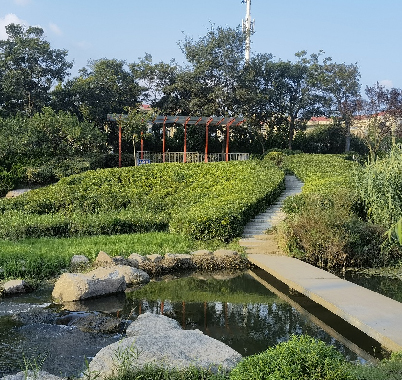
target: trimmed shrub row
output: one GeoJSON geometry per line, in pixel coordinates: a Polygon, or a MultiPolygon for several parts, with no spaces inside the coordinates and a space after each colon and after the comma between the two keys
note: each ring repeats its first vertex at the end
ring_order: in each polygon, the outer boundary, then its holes
{"type": "Polygon", "coordinates": [[[47,236],[58,237],[124,233],[168,230],[181,233],[197,239],[208,239],[217,238],[225,241],[240,235],[245,223],[275,199],[283,188],[284,173],[269,162],[249,161],[239,162],[200,164],[158,164],[118,169],[106,169],[87,172],[63,178],[56,184],[32,191],[14,199],[0,201],[0,239],[15,239],[47,236]]]}

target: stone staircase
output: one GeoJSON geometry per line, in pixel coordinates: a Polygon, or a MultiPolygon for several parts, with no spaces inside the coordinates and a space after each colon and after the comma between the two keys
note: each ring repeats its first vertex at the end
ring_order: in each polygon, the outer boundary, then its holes
{"type": "Polygon", "coordinates": [[[243,236],[239,243],[241,245],[247,248],[247,253],[273,253],[277,245],[271,241],[270,236],[266,234],[266,231],[278,225],[285,218],[285,214],[281,209],[284,201],[287,197],[301,193],[303,183],[294,176],[288,174],[285,178],[285,189],[276,202],[272,205],[264,212],[259,214],[246,225],[243,232],[243,236]]]}

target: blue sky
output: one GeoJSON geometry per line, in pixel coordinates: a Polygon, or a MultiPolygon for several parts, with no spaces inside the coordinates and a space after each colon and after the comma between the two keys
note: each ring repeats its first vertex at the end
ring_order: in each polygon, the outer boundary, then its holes
{"type": "MultiPolygon", "coordinates": [[[[6,38],[4,26],[11,22],[42,26],[45,31],[46,38],[54,48],[68,49],[68,59],[75,62],[71,75],[76,76],[79,69],[86,65],[89,59],[114,58],[135,62],[147,52],[153,56],[154,62],[169,61],[174,57],[180,64],[185,60],[177,43],[187,35],[196,38],[205,35],[211,24],[234,27],[240,24],[245,15],[246,7],[240,0],[206,0],[202,1],[188,0],[79,0],[0,0],[0,39],[6,38]]],[[[387,86],[402,88],[401,48],[402,32],[402,0],[252,0],[251,13],[255,21],[256,32],[252,38],[252,53],[272,53],[277,59],[293,60],[296,52],[302,50],[314,53],[322,50],[337,63],[357,63],[360,69],[362,87],[380,82],[387,86]]]]}

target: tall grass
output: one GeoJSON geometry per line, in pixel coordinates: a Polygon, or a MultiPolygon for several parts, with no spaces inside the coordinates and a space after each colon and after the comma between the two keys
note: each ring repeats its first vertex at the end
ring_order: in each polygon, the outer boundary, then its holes
{"type": "Polygon", "coordinates": [[[95,259],[101,249],[112,256],[120,255],[126,257],[133,253],[144,255],[158,253],[156,254],[176,253],[183,254],[199,249],[208,249],[212,250],[223,247],[231,247],[237,250],[241,250],[240,246],[235,242],[228,245],[216,240],[201,242],[182,235],[156,232],[154,233],[114,235],[103,235],[74,238],[48,238],[28,239],[16,241],[8,241],[0,240],[0,279],[13,278],[22,278],[38,280],[55,276],[68,267],[73,255],[85,255],[91,260],[95,259]]]}

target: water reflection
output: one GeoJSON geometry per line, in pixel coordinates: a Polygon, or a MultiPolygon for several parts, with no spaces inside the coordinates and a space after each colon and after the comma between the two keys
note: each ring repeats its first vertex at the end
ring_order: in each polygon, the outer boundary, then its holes
{"type": "Polygon", "coordinates": [[[50,299],[51,287],[33,294],[4,299],[0,303],[0,376],[23,370],[23,356],[37,358],[44,352],[47,358],[42,368],[53,374],[77,375],[84,365],[84,358],[93,356],[103,347],[121,338],[121,336],[96,334],[80,331],[74,326],[63,326],[48,322],[47,316],[71,315],[78,312],[98,313],[129,320],[147,311],[176,319],[184,329],[198,329],[210,336],[225,343],[245,356],[261,352],[279,342],[286,341],[293,334],[307,334],[334,346],[350,361],[369,359],[361,347],[370,352],[373,342],[360,337],[360,333],[337,317],[331,315],[325,319],[325,310],[300,294],[281,289],[273,277],[262,281],[263,273],[246,272],[228,275],[203,275],[197,274],[186,277],[165,277],[127,293],[79,302],[67,303],[61,308],[52,306],[46,307],[50,299]],[[13,317],[17,314],[25,315],[24,323],[19,323],[13,317]],[[343,337],[351,336],[352,343],[343,337]]]}
{"type": "Polygon", "coordinates": [[[137,314],[148,312],[165,315],[177,320],[184,329],[199,329],[208,335],[225,343],[243,355],[249,355],[261,352],[280,342],[288,340],[292,334],[307,334],[334,346],[350,361],[361,360],[359,356],[312,321],[307,315],[303,315],[291,305],[259,283],[248,273],[244,273],[236,277],[219,280],[193,277],[177,279],[170,281],[154,282],[143,288],[129,294],[125,312],[133,311],[137,314]]]}

